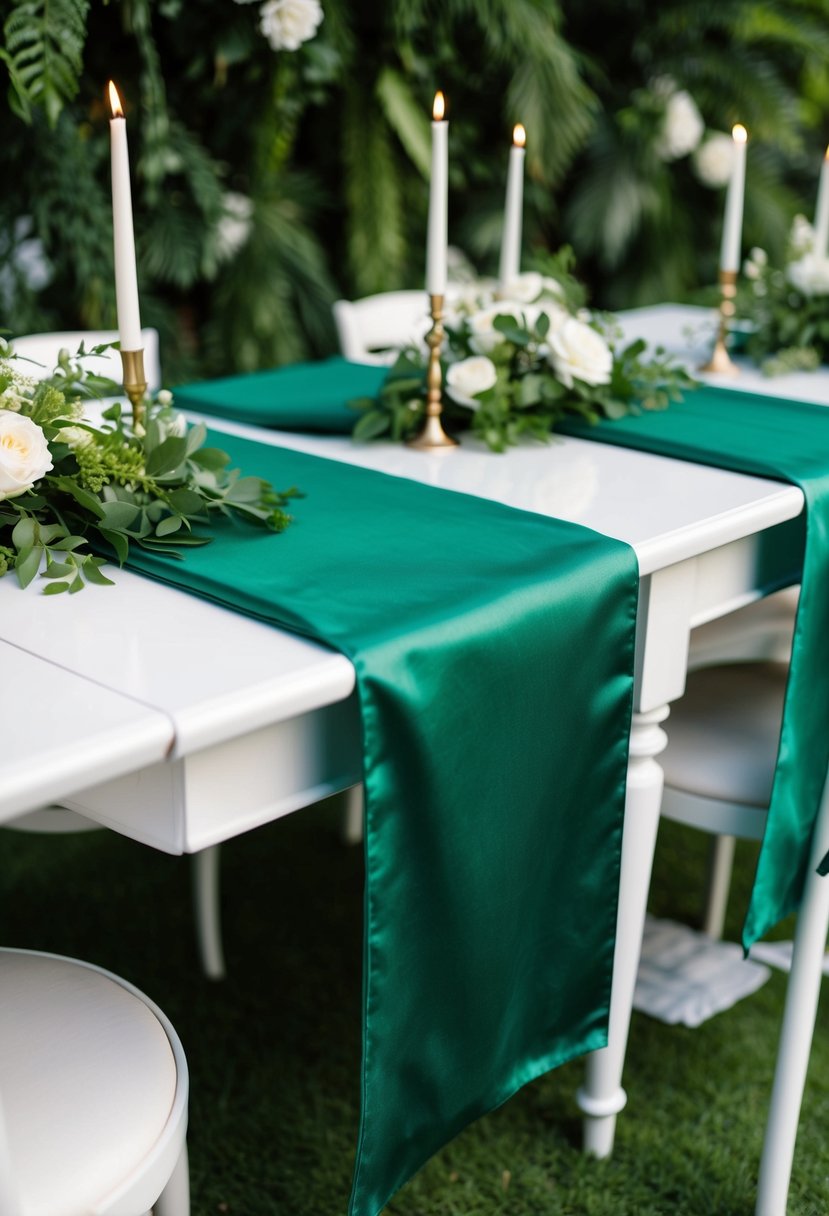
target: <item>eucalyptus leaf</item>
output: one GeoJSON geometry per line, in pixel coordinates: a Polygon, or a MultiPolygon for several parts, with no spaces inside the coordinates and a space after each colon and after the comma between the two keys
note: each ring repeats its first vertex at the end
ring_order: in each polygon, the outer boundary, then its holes
{"type": "Polygon", "coordinates": [[[149,452],[146,462],[146,470],[148,475],[158,477],[172,472],[178,469],[187,456],[187,439],[177,436],[169,436],[149,452]]]}
{"type": "Polygon", "coordinates": [[[21,588],[27,587],[38,573],[43,555],[43,549],[38,546],[31,548],[23,549],[18,556],[15,568],[21,588]]]}

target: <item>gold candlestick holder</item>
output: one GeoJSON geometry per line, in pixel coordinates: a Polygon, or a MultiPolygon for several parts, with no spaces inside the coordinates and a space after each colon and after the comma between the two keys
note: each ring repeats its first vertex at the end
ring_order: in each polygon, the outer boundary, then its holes
{"type": "Polygon", "coordinates": [[[700,371],[730,376],[739,375],[739,370],[729,356],[726,345],[730,324],[736,312],[735,302],[737,279],[737,271],[721,271],[719,277],[721,296],[717,337],[711,356],[708,362],[700,367],[700,371]]]}
{"type": "Polygon", "coordinates": [[[426,415],[423,426],[418,435],[408,441],[409,446],[422,450],[448,449],[457,446],[457,441],[445,433],[441,420],[442,408],[442,376],[440,358],[440,353],[444,336],[443,321],[443,310],[444,298],[443,294],[431,294],[430,299],[430,313],[433,324],[425,339],[430,351],[426,378],[427,390],[426,415]]]}
{"type": "Polygon", "coordinates": [[[123,370],[123,388],[132,405],[133,423],[134,429],[143,426],[144,402],[147,386],[143,360],[143,349],[133,350],[120,350],[123,370]]]}

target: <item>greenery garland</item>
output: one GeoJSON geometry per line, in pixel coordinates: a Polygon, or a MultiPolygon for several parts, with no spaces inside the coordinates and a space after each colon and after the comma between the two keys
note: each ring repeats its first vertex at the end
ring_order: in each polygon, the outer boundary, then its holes
{"type": "MultiPolygon", "coordinates": [[[[451,304],[442,366],[444,414],[448,429],[470,430],[492,450],[500,453],[525,437],[542,441],[569,415],[591,422],[645,410],[665,408],[695,384],[689,373],[661,348],[649,352],[644,341],[625,342],[620,328],[611,315],[588,312],[584,306],[584,289],[571,273],[572,253],[566,248],[544,263],[544,270],[522,274],[504,289],[507,298],[492,283],[475,285],[451,304]]],[[[425,414],[427,353],[422,345],[409,345],[400,353],[377,399],[360,399],[351,403],[361,414],[354,431],[355,439],[366,440],[387,436],[399,441],[414,435],[421,426],[425,414]]]]}
{"type": "Polygon", "coordinates": [[[267,481],[232,470],[227,452],[205,445],[207,430],[203,424],[189,426],[172,408],[172,394],[163,391],[145,405],[145,424],[136,428],[119,401],[100,410],[96,422],[85,415],[84,403],[118,387],[88,372],[81,361],[85,355],[101,355],[109,346],[100,345],[87,352],[81,347],[75,360],[65,350],[53,375],[38,382],[22,373],[15,358],[0,358],[0,576],[14,569],[23,588],[39,575],[47,581],[44,594],[77,593],[86,583],[109,584],[101,549],[123,565],[133,544],[179,557],[186,548],[205,545],[212,539],[201,529],[214,517],[236,518],[281,533],[292,520],[285,507],[300,493],[295,488],[277,492],[267,481]]]}

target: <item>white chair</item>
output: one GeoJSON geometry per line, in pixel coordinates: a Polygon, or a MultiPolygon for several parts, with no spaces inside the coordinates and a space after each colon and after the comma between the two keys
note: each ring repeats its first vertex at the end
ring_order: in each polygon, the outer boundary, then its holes
{"type": "Polygon", "coordinates": [[[188,1074],[184,1052],[173,1027],[156,1005],[129,983],[96,966],[55,955],[3,948],[0,952],[0,1212],[5,1216],[151,1216],[189,1216],[190,1206],[186,1142],[188,1074]]]}
{"type": "MultiPolygon", "coordinates": [[[[61,331],[33,334],[16,337],[11,342],[13,352],[31,362],[24,371],[36,379],[42,379],[55,368],[60,350],[65,348],[74,356],[82,342],[87,352],[95,345],[118,341],[118,332],[114,330],[98,331],[61,331]]],[[[161,386],[161,376],[158,332],[152,328],[146,328],[141,331],[144,344],[144,366],[149,392],[157,391],[161,386]]],[[[120,352],[111,348],[100,356],[91,357],[85,364],[91,371],[121,383],[123,374],[120,352]]]]}
{"type": "MultiPolygon", "coordinates": [[[[770,660],[786,663],[790,654],[800,586],[794,586],[765,597],[724,617],[718,618],[693,630],[690,637],[688,666],[690,671],[713,664],[770,660]]],[[[722,935],[735,849],[735,835],[718,833],[712,841],[702,929],[708,936],[719,939],[722,935]]]]}
{"type": "MultiPolygon", "coordinates": [[[[776,757],[787,672],[786,664],[767,662],[704,667],[690,674],[685,695],[672,709],[668,746],[660,758],[666,776],[661,813],[666,817],[710,832],[760,839],[764,829],[776,757]]],[[[784,1216],[798,1123],[816,1015],[829,922],[829,878],[819,877],[815,868],[829,850],[829,798],[825,792],[814,835],[809,869],[798,919],[758,1184],[756,1216],[784,1216]]]]}
{"type": "MultiPolygon", "coordinates": [[[[197,942],[202,969],[209,978],[220,979],[226,974],[221,935],[218,847],[202,850],[193,856],[193,889],[197,942]]],[[[32,361],[25,373],[36,379],[44,379],[56,365],[61,349],[65,348],[74,356],[82,343],[86,349],[119,339],[117,331],[62,331],[21,336],[12,340],[13,351],[32,361]]],[[[54,806],[39,809],[5,823],[3,827],[46,833],[79,831],[97,829],[100,825],[65,807],[54,806]]],[[[156,391],[161,385],[158,333],[153,329],[143,329],[144,367],[149,391],[156,391]]],[[[120,353],[110,348],[104,355],[91,358],[87,365],[98,374],[105,375],[120,383],[122,375],[120,353]]]]}
{"type": "Polygon", "coordinates": [[[429,303],[425,290],[381,293],[354,301],[340,300],[333,304],[333,313],[342,355],[351,361],[382,365],[393,364],[400,347],[424,335],[429,323],[428,313],[429,303]]]}

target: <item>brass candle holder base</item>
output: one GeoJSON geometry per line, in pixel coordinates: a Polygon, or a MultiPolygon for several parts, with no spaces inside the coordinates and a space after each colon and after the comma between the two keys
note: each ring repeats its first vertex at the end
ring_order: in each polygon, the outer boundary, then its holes
{"type": "Polygon", "coordinates": [[[445,433],[441,420],[442,408],[442,398],[441,393],[442,379],[440,355],[444,334],[442,321],[443,313],[444,295],[430,295],[430,314],[434,324],[425,338],[430,352],[426,379],[427,389],[426,415],[423,426],[418,435],[407,441],[409,446],[419,450],[449,449],[458,446],[458,441],[445,433]]]}
{"type": "Polygon", "coordinates": [[[148,387],[144,370],[143,355],[143,349],[135,350],[120,350],[123,370],[123,386],[126,394],[132,405],[133,425],[136,428],[143,426],[144,406],[144,399],[148,387]]]}
{"type": "Polygon", "coordinates": [[[735,314],[735,303],[737,276],[737,271],[721,271],[719,278],[721,294],[718,329],[714,347],[709,362],[699,367],[700,371],[735,377],[740,371],[729,356],[726,345],[729,329],[729,325],[735,314]]]}

